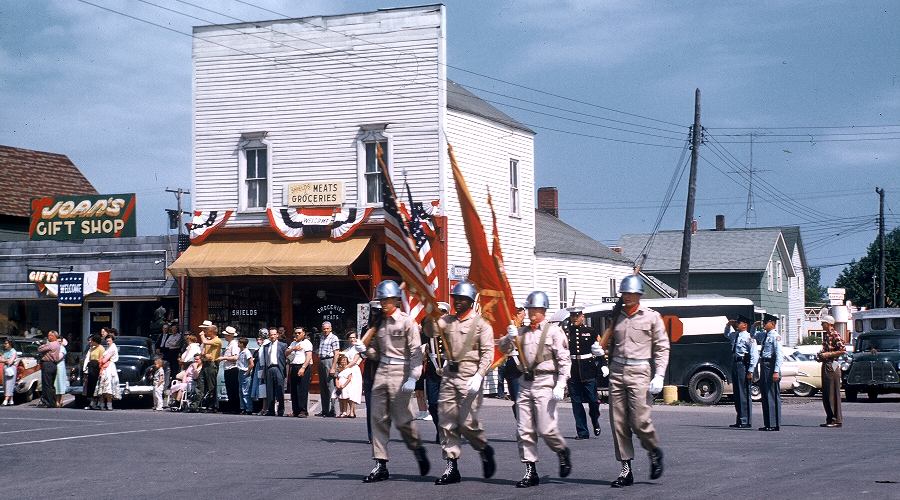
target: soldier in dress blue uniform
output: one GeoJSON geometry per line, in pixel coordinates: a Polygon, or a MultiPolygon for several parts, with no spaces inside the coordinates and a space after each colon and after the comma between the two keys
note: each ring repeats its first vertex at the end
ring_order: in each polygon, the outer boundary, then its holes
{"type": "Polygon", "coordinates": [[[597,366],[594,360],[595,356],[591,352],[591,347],[596,338],[596,334],[584,324],[585,318],[582,307],[569,307],[569,323],[566,328],[570,348],[571,370],[568,386],[576,426],[577,440],[590,438],[583,404],[587,402],[594,435],[598,437],[601,433],[601,428],[599,424],[599,406],[596,390],[597,366]]]}
{"type": "Polygon", "coordinates": [[[733,428],[751,428],[752,403],[750,389],[753,375],[758,358],[758,352],[756,348],[756,343],[748,328],[752,321],[744,316],[740,316],[735,320],[730,321],[725,325],[724,335],[731,341],[732,363],[732,375],[733,395],[737,416],[735,424],[729,426],[733,428]]]}
{"type": "Polygon", "coordinates": [[[757,332],[757,342],[761,345],[760,362],[760,376],[759,385],[762,397],[762,406],[764,422],[764,427],[759,428],[760,431],[779,431],[781,415],[780,380],[781,376],[782,354],[781,338],[776,329],[777,317],[766,313],[763,320],[764,331],[757,332]]]}

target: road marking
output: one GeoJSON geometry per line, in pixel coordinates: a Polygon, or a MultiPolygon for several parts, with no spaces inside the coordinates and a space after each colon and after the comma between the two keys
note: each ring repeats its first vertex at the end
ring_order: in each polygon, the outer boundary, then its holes
{"type": "Polygon", "coordinates": [[[51,418],[34,418],[12,417],[0,417],[0,420],[17,420],[40,421],[67,422],[104,422],[100,420],[61,419],[51,418]]]}
{"type": "Polygon", "coordinates": [[[21,445],[34,444],[61,441],[116,435],[140,433],[173,430],[211,426],[245,422],[247,420],[240,420],[236,421],[230,421],[191,425],[152,429],[146,429],[125,431],[102,433],[56,438],[0,444],[0,447],[7,447],[21,445]]]}
{"type": "Polygon", "coordinates": [[[64,426],[50,427],[29,429],[25,429],[10,431],[0,431],[0,434],[7,434],[29,432],[41,431],[61,429],[68,429],[85,427],[90,426],[104,425],[108,422],[100,422],[98,423],[88,424],[81,426],[74,427],[72,426],[64,426]]]}

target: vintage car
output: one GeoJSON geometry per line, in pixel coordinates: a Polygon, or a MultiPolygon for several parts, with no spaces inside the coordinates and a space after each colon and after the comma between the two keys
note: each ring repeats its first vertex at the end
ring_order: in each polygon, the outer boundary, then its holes
{"type": "MultiPolygon", "coordinates": [[[[798,396],[805,397],[811,396],[821,389],[821,376],[820,371],[821,363],[799,358],[793,354],[784,353],[782,364],[782,376],[779,383],[781,393],[792,393],[798,396]]],[[[755,401],[760,401],[762,397],[760,391],[757,379],[751,387],[751,398],[755,401]]]]}
{"type": "Polygon", "coordinates": [[[876,400],[879,394],[894,393],[900,393],[900,330],[886,330],[862,333],[856,339],[854,345],[854,355],[844,365],[847,372],[844,379],[846,397],[848,401],[855,401],[859,393],[864,391],[868,396],[869,400],[876,400]]]}
{"type": "MultiPolygon", "coordinates": [[[[148,337],[134,336],[118,336],[115,341],[119,354],[119,359],[116,366],[119,377],[120,392],[123,398],[130,398],[135,397],[139,399],[152,396],[153,388],[149,376],[148,368],[152,365],[153,351],[152,341],[148,337]]],[[[74,369],[70,370],[70,388],[68,392],[76,396],[76,406],[84,404],[83,385],[83,375],[80,362],[74,369]]]]}
{"type": "Polygon", "coordinates": [[[17,374],[14,400],[22,402],[28,402],[35,398],[36,395],[41,392],[41,369],[39,361],[40,357],[37,350],[42,342],[41,340],[32,338],[11,336],[9,337],[0,338],[0,343],[7,338],[12,342],[13,346],[16,351],[18,360],[17,367],[17,374]]]}

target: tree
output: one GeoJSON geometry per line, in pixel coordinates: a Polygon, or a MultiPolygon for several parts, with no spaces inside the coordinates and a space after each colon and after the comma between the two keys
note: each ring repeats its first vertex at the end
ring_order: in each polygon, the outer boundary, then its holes
{"type": "Polygon", "coordinates": [[[805,304],[813,305],[825,302],[827,292],[827,288],[821,285],[821,272],[820,268],[810,267],[805,277],[805,304]]]}
{"type": "MultiPolygon", "coordinates": [[[[846,299],[859,306],[874,307],[873,286],[873,276],[877,276],[879,247],[877,239],[867,247],[867,254],[858,261],[854,259],[840,274],[836,280],[835,285],[846,289],[846,299]]],[[[896,227],[885,235],[885,252],[886,270],[885,274],[886,286],[886,305],[896,307],[900,299],[900,227],[896,227]]]]}

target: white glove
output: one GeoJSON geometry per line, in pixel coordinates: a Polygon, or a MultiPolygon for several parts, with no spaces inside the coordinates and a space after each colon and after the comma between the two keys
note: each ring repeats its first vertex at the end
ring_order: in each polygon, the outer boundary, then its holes
{"type": "Polygon", "coordinates": [[[512,338],[516,338],[518,335],[518,330],[515,326],[511,325],[509,325],[507,331],[507,335],[512,338]]]}
{"type": "Polygon", "coordinates": [[[600,357],[604,356],[605,352],[599,342],[595,342],[591,347],[591,354],[596,357],[600,357]]]}
{"type": "Polygon", "coordinates": [[[483,379],[483,376],[479,373],[475,373],[470,379],[468,383],[468,391],[469,395],[477,395],[481,391],[481,387],[483,379]]]}
{"type": "Polygon", "coordinates": [[[359,353],[365,353],[367,349],[365,345],[361,340],[357,340],[355,344],[354,345],[355,350],[359,353]]]}
{"type": "Polygon", "coordinates": [[[649,392],[654,395],[656,395],[662,392],[664,383],[663,376],[659,375],[655,375],[651,381],[649,388],[649,392]]]}
{"type": "Polygon", "coordinates": [[[601,373],[603,376],[604,377],[608,377],[610,372],[608,367],[604,365],[604,366],[601,367],[601,373]]]}
{"type": "Polygon", "coordinates": [[[566,384],[564,380],[560,380],[556,385],[553,390],[553,399],[557,401],[562,401],[565,396],[565,388],[566,384]]]}
{"type": "Polygon", "coordinates": [[[410,393],[414,391],[416,383],[416,378],[410,377],[401,385],[400,391],[406,393],[410,393]]]}

